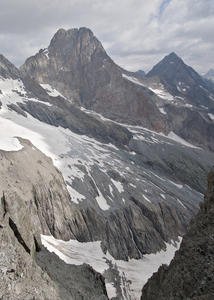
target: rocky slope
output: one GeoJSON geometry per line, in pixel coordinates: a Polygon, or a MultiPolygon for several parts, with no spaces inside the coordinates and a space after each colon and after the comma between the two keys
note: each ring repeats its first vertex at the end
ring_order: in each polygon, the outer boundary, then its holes
{"type": "Polygon", "coordinates": [[[60,172],[53,166],[52,161],[37,149],[27,140],[19,139],[22,149],[18,151],[4,151],[0,150],[0,168],[2,176],[0,183],[1,204],[0,207],[0,237],[1,241],[0,250],[0,295],[1,299],[96,299],[108,299],[103,277],[86,265],[78,267],[74,266],[67,266],[58,258],[52,255],[42,248],[40,233],[52,234],[57,237],[72,238],[73,234],[70,230],[66,232],[66,227],[76,228],[72,224],[76,213],[79,213],[70,201],[70,198],[60,172]],[[49,262],[49,269],[42,263],[40,268],[36,261],[36,256],[39,262],[44,255],[46,258],[46,262],[49,262]],[[58,272],[56,275],[56,268],[58,268],[58,272]],[[72,282],[72,287],[68,287],[72,282]]]}
{"type": "Polygon", "coordinates": [[[204,199],[204,203],[201,203],[199,212],[192,220],[190,224],[190,228],[183,238],[180,248],[176,253],[174,258],[169,266],[164,265],[160,267],[157,273],[155,273],[142,290],[142,300],[163,299],[202,299],[206,300],[213,299],[214,295],[214,282],[213,269],[214,255],[213,251],[214,243],[213,239],[214,231],[214,226],[213,222],[214,216],[214,169],[208,174],[208,187],[204,199]]]}

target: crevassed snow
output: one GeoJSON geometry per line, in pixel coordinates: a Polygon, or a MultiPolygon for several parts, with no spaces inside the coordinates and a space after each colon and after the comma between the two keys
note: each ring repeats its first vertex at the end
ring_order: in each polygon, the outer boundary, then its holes
{"type": "MultiPolygon", "coordinates": [[[[122,277],[124,273],[127,280],[131,280],[131,284],[130,286],[133,291],[134,295],[139,300],[141,295],[141,290],[143,286],[155,271],[156,272],[161,264],[169,264],[179,246],[179,243],[175,244],[173,242],[170,244],[166,244],[167,251],[161,251],[155,254],[144,255],[140,260],[131,259],[127,262],[121,260],[117,261],[107,252],[106,254],[103,253],[100,246],[100,242],[95,242],[81,243],[75,240],[71,240],[67,242],[61,240],[57,240],[51,236],[47,236],[41,235],[43,245],[51,252],[55,252],[59,257],[67,263],[72,264],[79,265],[85,263],[89,264],[98,272],[102,273],[109,268],[106,262],[106,258],[113,263],[112,264],[116,266],[122,277]]],[[[109,281],[107,287],[106,285],[109,298],[114,296],[115,291],[112,291],[112,287],[109,281]]],[[[135,299],[126,297],[128,298],[123,299],[135,299]]]]}

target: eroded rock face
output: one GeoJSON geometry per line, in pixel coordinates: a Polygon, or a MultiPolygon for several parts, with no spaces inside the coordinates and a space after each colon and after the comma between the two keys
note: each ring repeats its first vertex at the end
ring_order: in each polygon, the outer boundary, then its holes
{"type": "Polygon", "coordinates": [[[192,220],[190,224],[190,228],[183,238],[180,248],[176,253],[174,258],[168,267],[164,265],[159,268],[158,272],[153,274],[142,290],[142,300],[165,299],[202,299],[206,300],[214,298],[214,279],[213,272],[214,254],[213,250],[214,244],[213,238],[214,234],[214,227],[213,223],[214,215],[214,171],[212,170],[208,175],[208,187],[204,199],[204,203],[201,203],[200,211],[198,213],[192,220]]]}

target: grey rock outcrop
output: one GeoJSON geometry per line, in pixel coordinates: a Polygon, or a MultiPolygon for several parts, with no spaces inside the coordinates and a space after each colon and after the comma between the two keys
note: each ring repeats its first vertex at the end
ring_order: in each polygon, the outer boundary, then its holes
{"type": "Polygon", "coordinates": [[[174,258],[169,266],[164,265],[159,268],[158,272],[153,274],[144,287],[142,291],[142,295],[141,300],[166,299],[178,300],[181,299],[202,299],[206,300],[213,299],[214,295],[214,278],[213,271],[214,255],[213,250],[214,244],[213,240],[214,232],[213,217],[214,219],[214,171],[212,170],[208,175],[208,187],[204,199],[204,203],[201,203],[200,210],[196,216],[192,220],[190,224],[190,228],[183,238],[180,248],[176,253],[174,258]]]}
{"type": "MultiPolygon", "coordinates": [[[[81,219],[81,215],[72,204],[61,174],[53,165],[50,159],[37,149],[27,140],[20,139],[23,149],[13,152],[0,151],[0,165],[1,173],[0,192],[1,196],[0,211],[0,298],[5,300],[8,299],[52,299],[56,300],[63,299],[108,299],[105,287],[104,278],[89,266],[85,265],[79,267],[67,265],[54,255],[42,248],[40,234],[51,234],[59,238],[67,239],[74,238],[75,227],[72,223],[75,217],[81,219]],[[39,266],[36,261],[39,252],[41,257],[45,257],[46,263],[42,262],[43,271],[39,266]]],[[[81,228],[76,229],[81,233],[81,228]]],[[[82,228],[84,232],[86,228],[82,228]]]]}
{"type": "Polygon", "coordinates": [[[1,76],[6,79],[9,78],[17,79],[21,76],[20,75],[19,69],[18,69],[11,63],[1,54],[0,55],[0,76],[1,76]]]}

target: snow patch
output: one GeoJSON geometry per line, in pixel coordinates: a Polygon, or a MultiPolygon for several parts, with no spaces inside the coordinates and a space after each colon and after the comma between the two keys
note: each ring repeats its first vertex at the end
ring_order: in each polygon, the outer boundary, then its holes
{"type": "Polygon", "coordinates": [[[120,193],[124,192],[124,189],[122,183],[114,180],[112,178],[111,180],[120,193]]]}
{"type": "Polygon", "coordinates": [[[214,115],[210,113],[208,113],[209,117],[213,120],[214,120],[214,115]]]}
{"type": "Polygon", "coordinates": [[[60,92],[53,88],[48,84],[40,84],[41,86],[50,96],[55,97],[60,96],[64,98],[65,98],[60,92]]]}
{"type": "Polygon", "coordinates": [[[159,111],[163,114],[167,114],[164,110],[163,108],[159,108],[159,111]]]}
{"type": "Polygon", "coordinates": [[[165,100],[171,101],[175,99],[174,98],[172,95],[165,91],[158,89],[148,88],[161,98],[165,100]]]}
{"type": "MultiPolygon", "coordinates": [[[[14,137],[3,137],[5,138],[1,138],[0,143],[0,150],[9,151],[18,151],[22,149],[23,147],[20,143],[18,139],[14,137]]],[[[0,123],[0,127],[1,129],[1,125],[0,123]]]]}

